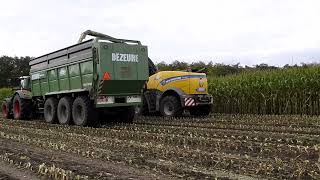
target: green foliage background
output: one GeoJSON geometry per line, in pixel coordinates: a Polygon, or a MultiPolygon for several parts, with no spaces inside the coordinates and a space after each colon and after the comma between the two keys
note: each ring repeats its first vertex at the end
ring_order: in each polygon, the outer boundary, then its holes
{"type": "Polygon", "coordinates": [[[31,57],[28,56],[24,57],[15,57],[4,56],[0,57],[0,88],[5,87],[9,87],[10,85],[9,81],[7,80],[17,78],[24,75],[28,75],[29,73],[29,62],[31,58],[31,57]]]}
{"type": "Polygon", "coordinates": [[[12,89],[10,88],[1,88],[0,91],[0,100],[2,104],[3,99],[12,95],[12,89]]]}

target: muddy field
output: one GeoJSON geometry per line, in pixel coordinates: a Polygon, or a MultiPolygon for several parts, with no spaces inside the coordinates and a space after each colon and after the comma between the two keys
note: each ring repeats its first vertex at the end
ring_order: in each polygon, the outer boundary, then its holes
{"type": "Polygon", "coordinates": [[[185,178],[198,179],[265,179],[320,179],[320,118],[314,117],[290,116],[250,116],[215,115],[205,118],[197,118],[187,117],[175,119],[165,119],[158,117],[138,117],[134,124],[110,124],[100,128],[83,128],[72,126],[51,125],[37,121],[20,121],[0,119],[0,179],[45,179],[49,178],[66,179],[168,179],[185,178]]]}

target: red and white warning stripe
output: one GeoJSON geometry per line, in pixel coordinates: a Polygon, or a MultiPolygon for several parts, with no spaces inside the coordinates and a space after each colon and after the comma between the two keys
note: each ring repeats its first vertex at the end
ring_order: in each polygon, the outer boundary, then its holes
{"type": "Polygon", "coordinates": [[[196,104],[195,105],[195,100],[192,98],[185,98],[185,106],[195,106],[196,104]]]}

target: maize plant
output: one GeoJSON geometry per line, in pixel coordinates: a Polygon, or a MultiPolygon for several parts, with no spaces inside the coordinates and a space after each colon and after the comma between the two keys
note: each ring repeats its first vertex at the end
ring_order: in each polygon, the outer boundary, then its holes
{"type": "Polygon", "coordinates": [[[320,115],[320,66],[313,66],[315,67],[301,68],[295,68],[279,70],[258,71],[252,72],[246,72],[238,75],[223,77],[213,77],[209,78],[209,92],[213,95],[214,103],[213,111],[219,113],[248,114],[293,114],[320,115]]]}

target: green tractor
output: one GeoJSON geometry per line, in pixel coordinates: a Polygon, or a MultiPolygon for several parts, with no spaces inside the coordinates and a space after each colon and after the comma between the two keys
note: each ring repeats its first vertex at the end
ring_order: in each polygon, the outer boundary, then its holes
{"type": "Polygon", "coordinates": [[[24,119],[29,119],[32,113],[32,95],[30,85],[30,76],[23,76],[13,80],[15,82],[10,84],[17,84],[18,81],[19,83],[19,87],[17,88],[13,88],[14,92],[13,96],[4,99],[3,103],[2,104],[2,113],[5,118],[24,119]]]}

